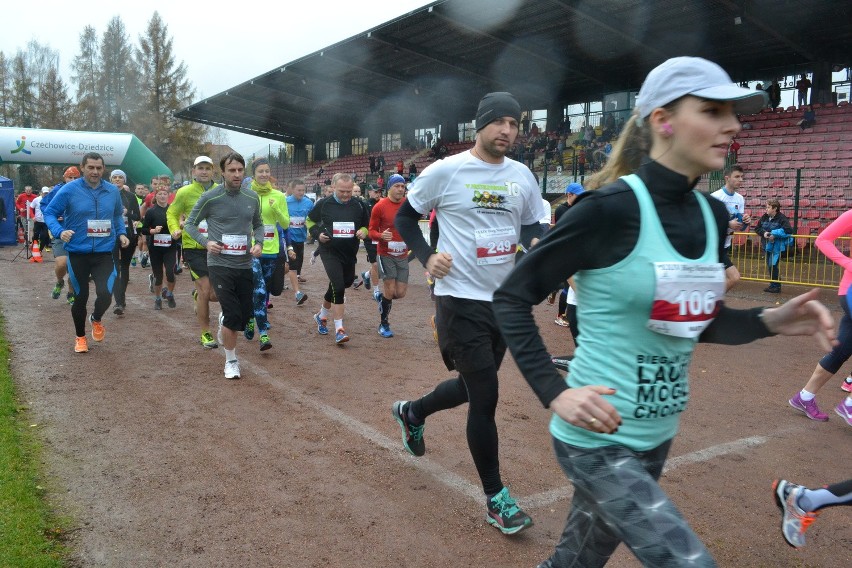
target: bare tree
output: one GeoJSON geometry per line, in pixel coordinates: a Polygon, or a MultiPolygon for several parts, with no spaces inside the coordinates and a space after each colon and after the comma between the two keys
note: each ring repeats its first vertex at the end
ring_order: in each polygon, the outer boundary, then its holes
{"type": "Polygon", "coordinates": [[[28,42],[25,54],[25,64],[29,74],[33,81],[35,89],[35,97],[40,96],[41,89],[51,68],[58,71],[59,61],[59,51],[52,49],[47,45],[43,45],[34,39],[28,42]]]}
{"type": "Polygon", "coordinates": [[[87,25],[80,37],[80,53],[74,59],[72,66],[74,73],[72,80],[77,86],[75,121],[74,127],[84,130],[100,130],[101,124],[99,109],[98,76],[100,71],[98,56],[98,42],[95,28],[87,25]]]}

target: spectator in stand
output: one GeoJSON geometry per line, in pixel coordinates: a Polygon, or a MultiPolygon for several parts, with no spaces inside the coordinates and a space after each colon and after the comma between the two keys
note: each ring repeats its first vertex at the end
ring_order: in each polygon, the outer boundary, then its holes
{"type": "Polygon", "coordinates": [[[524,136],[528,136],[530,133],[530,124],[529,115],[525,113],[521,120],[522,132],[524,136]]]}
{"type": "Polygon", "coordinates": [[[427,131],[426,134],[426,143],[428,148],[431,148],[432,144],[433,136],[431,131],[427,131]]]}
{"type": "Polygon", "coordinates": [[[385,171],[385,167],[386,163],[383,154],[379,154],[376,164],[377,164],[377,170],[378,174],[382,177],[384,177],[385,171]]]}
{"type": "Polygon", "coordinates": [[[766,212],[759,220],[755,228],[755,233],[761,237],[761,243],[766,255],[766,264],[771,284],[763,291],[770,293],[780,293],[782,287],[779,281],[779,266],[781,253],[785,251],[791,240],[792,228],[787,217],[780,212],[780,202],[775,197],[766,201],[766,212]]]}
{"type": "Polygon", "coordinates": [[[781,89],[779,84],[777,80],[773,79],[772,83],[765,89],[767,93],[769,102],[769,108],[774,109],[780,106],[781,96],[781,89]]]}
{"type": "Polygon", "coordinates": [[[735,164],[738,159],[738,152],[741,146],[735,138],[731,143],[729,150],[729,156],[735,164]]]}
{"type": "Polygon", "coordinates": [[[813,109],[813,105],[809,105],[807,110],[803,114],[803,118],[799,122],[800,129],[803,130],[806,128],[810,128],[814,126],[816,122],[815,110],[813,109]]]}
{"type": "Polygon", "coordinates": [[[800,79],[796,82],[796,87],[798,94],[798,106],[801,107],[807,104],[807,99],[808,91],[811,87],[811,83],[804,73],[802,74],[800,79]]]}
{"type": "Polygon", "coordinates": [[[371,174],[375,174],[376,172],[376,161],[375,157],[371,155],[371,156],[368,157],[370,172],[371,174]]]}
{"type": "Polygon", "coordinates": [[[384,188],[384,179],[381,173],[380,172],[379,176],[376,181],[376,184],[379,190],[383,190],[384,188]]]}
{"type": "Polygon", "coordinates": [[[404,161],[400,158],[399,158],[396,163],[396,173],[399,175],[403,175],[404,171],[404,166],[405,168],[404,161]]]}
{"type": "Polygon", "coordinates": [[[409,182],[413,182],[416,179],[418,171],[416,164],[413,160],[409,165],[408,175],[409,182]]]}

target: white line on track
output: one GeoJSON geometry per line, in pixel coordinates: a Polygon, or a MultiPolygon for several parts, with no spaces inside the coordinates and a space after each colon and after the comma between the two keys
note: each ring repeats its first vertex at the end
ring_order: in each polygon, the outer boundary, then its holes
{"type": "MultiPolygon", "coordinates": [[[[248,369],[265,383],[283,392],[290,398],[313,408],[329,419],[391,453],[393,457],[429,475],[450,488],[467,497],[477,504],[482,504],[484,498],[481,487],[448,470],[426,457],[414,457],[404,452],[400,438],[391,439],[372,427],[323,402],[316,398],[305,394],[279,379],[274,379],[266,369],[249,361],[241,360],[240,367],[248,369]]],[[[708,461],[727,454],[739,453],[764,444],[770,439],[799,428],[793,428],[776,432],[771,436],[754,436],[716,445],[711,447],[668,459],[663,471],[664,474],[680,467],[708,461]]],[[[524,497],[515,498],[527,508],[541,508],[569,498],[574,493],[570,484],[524,497]]],[[[162,321],[178,331],[187,331],[184,326],[169,318],[162,321]]],[[[135,298],[133,302],[141,308],[149,308],[150,306],[135,298]]],[[[393,420],[388,406],[387,421],[393,420]]]]}

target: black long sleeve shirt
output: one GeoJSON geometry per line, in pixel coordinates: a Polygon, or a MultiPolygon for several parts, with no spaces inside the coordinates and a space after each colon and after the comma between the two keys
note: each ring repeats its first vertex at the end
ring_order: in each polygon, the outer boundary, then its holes
{"type": "MultiPolygon", "coordinates": [[[[584,193],[536,246],[524,257],[494,294],[493,309],[502,332],[520,370],[545,407],[568,386],[550,362],[550,357],[540,336],[532,312],[532,307],[540,302],[578,271],[609,267],[625,258],[635,247],[639,235],[640,215],[638,200],[629,186],[620,180],[598,190],[584,193]]],[[[676,250],[687,258],[700,258],[706,247],[706,237],[699,203],[687,178],[649,160],[636,172],[648,188],[665,233],[676,250]]],[[[761,309],[734,310],[723,305],[715,320],[701,335],[700,342],[740,344],[771,335],[759,318],[761,309]]],[[[725,256],[724,244],[729,216],[723,203],[705,194],[718,225],[720,262],[725,256]]],[[[617,287],[630,283],[613,283],[613,296],[618,293],[617,287]]]]}

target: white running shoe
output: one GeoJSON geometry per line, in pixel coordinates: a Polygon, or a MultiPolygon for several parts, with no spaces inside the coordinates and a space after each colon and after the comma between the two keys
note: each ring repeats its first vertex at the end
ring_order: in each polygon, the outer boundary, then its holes
{"type": "Polygon", "coordinates": [[[240,370],[239,361],[235,359],[235,360],[226,361],[224,369],[224,374],[226,379],[240,379],[240,370]]]}

